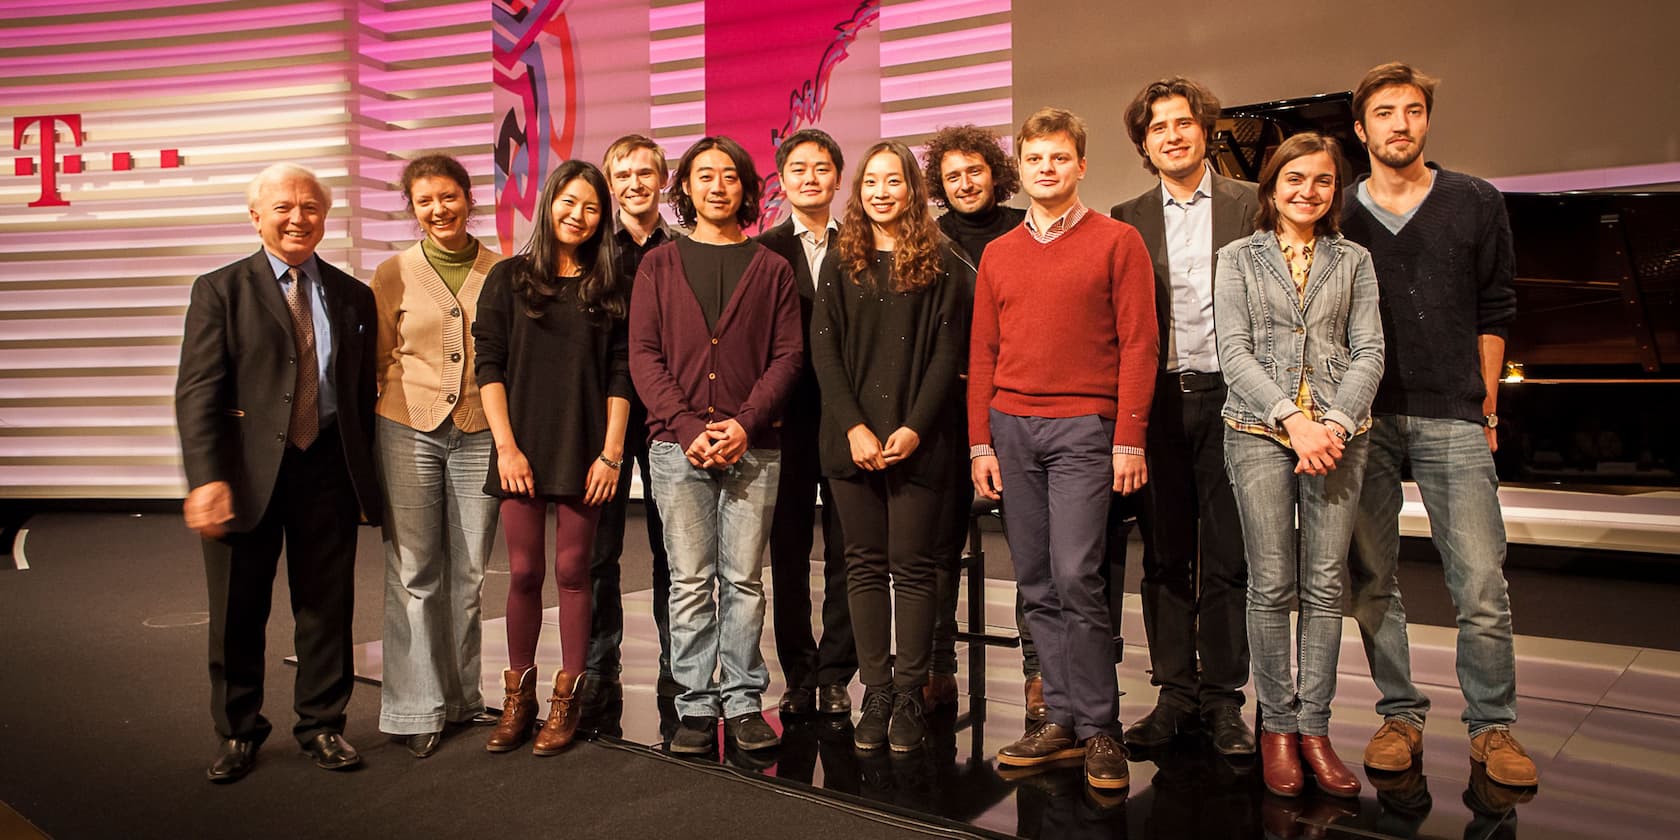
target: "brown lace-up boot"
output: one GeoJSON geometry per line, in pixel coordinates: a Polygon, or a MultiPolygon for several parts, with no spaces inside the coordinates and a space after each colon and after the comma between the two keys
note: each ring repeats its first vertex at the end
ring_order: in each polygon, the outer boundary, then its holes
{"type": "Polygon", "coordinates": [[[529,737],[535,720],[537,705],[535,686],[536,671],[534,666],[521,671],[508,669],[503,672],[505,694],[501,716],[486,744],[486,750],[493,752],[505,752],[516,748],[529,737]]]}
{"type": "Polygon", "coordinates": [[[574,702],[577,686],[582,674],[575,678],[562,669],[556,672],[554,685],[550,700],[550,711],[533,744],[533,753],[538,756],[549,756],[557,754],[563,750],[573,741],[580,719],[579,710],[574,702]]]}

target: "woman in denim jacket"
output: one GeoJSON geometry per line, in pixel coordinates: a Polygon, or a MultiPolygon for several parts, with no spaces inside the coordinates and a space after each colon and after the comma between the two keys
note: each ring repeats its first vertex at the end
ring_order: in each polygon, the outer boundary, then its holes
{"type": "Polygon", "coordinates": [[[1326,793],[1356,797],[1360,784],[1335,755],[1327,738],[1341,632],[1342,585],[1339,573],[1348,549],[1365,463],[1370,406],[1383,371],[1384,353],[1376,281],[1368,251],[1338,233],[1342,196],[1337,174],[1344,169],[1335,140],[1308,132],[1285,140],[1262,172],[1256,232],[1219,250],[1214,295],[1219,357],[1227,385],[1225,453],[1242,523],[1248,569],[1247,624],[1261,724],[1262,771],[1267,789],[1284,796],[1298,795],[1303,785],[1303,760],[1326,793]],[[1289,610],[1299,597],[1298,671],[1291,680],[1289,610]]]}

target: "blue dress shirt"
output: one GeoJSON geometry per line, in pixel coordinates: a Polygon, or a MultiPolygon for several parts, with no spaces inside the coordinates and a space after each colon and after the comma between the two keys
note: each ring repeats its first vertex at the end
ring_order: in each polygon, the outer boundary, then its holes
{"type": "MultiPolygon", "coordinates": [[[[336,391],[333,386],[331,361],[334,345],[331,324],[316,258],[313,256],[297,267],[305,287],[304,292],[309,295],[316,348],[316,361],[319,374],[319,392],[318,405],[320,428],[325,429],[336,419],[336,391]]],[[[286,271],[292,267],[265,249],[264,253],[274,271],[283,299],[289,294],[291,283],[286,271]]]]}

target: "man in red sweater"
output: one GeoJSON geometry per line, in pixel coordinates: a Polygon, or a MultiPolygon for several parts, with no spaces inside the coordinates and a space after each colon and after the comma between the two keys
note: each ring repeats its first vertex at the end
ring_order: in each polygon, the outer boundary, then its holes
{"type": "Polygon", "coordinates": [[[1048,712],[1044,721],[998,753],[1000,764],[1030,766],[1083,756],[1088,784],[1110,790],[1128,787],[1127,753],[1120,743],[1111,625],[1101,572],[1111,491],[1130,495],[1146,483],[1144,443],[1158,357],[1152,266],[1144,241],[1133,227],[1087,210],[1078,198],[1078,184],[1086,172],[1084,120],[1068,111],[1046,107],[1028,118],[1017,135],[1022,177],[1031,202],[1026,222],[988,245],[977,279],[968,392],[972,479],[979,494],[998,500],[1007,488],[1006,532],[1029,627],[1038,646],[1048,712]]]}

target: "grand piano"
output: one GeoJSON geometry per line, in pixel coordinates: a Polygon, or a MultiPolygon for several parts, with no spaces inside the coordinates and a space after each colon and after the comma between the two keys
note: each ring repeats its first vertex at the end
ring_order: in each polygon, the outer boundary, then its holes
{"type": "MultiPolygon", "coordinates": [[[[1495,458],[1505,486],[1569,489],[1621,495],[1624,509],[1630,495],[1680,487],[1680,192],[1610,189],[1594,191],[1505,194],[1514,240],[1519,313],[1506,346],[1505,376],[1500,386],[1500,448],[1495,458]]],[[[1369,162],[1353,130],[1352,94],[1344,92],[1224,108],[1208,153],[1220,174],[1253,181],[1283,138],[1313,129],[1339,139],[1349,160],[1344,183],[1369,171],[1369,162]]]]}

